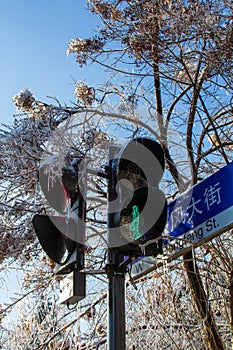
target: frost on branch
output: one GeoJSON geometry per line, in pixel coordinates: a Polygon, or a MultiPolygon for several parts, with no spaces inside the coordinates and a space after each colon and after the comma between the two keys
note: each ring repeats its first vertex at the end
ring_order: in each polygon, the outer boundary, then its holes
{"type": "Polygon", "coordinates": [[[35,247],[34,241],[35,239],[32,234],[30,224],[30,214],[34,209],[34,198],[36,190],[37,176],[37,171],[38,165],[43,148],[42,146],[51,133],[51,122],[38,120],[35,122],[28,118],[24,118],[15,120],[14,124],[6,129],[0,131],[1,144],[0,147],[0,182],[1,194],[0,198],[1,202],[0,211],[1,220],[0,231],[0,241],[2,245],[0,256],[1,263],[6,259],[10,259],[24,256],[23,250],[27,256],[29,250],[32,255],[35,247]]]}
{"type": "Polygon", "coordinates": [[[34,98],[32,93],[26,88],[20,90],[20,92],[15,95],[12,99],[15,105],[18,109],[21,109],[26,111],[30,111],[35,103],[35,98],[34,98]]]}
{"type": "Polygon", "coordinates": [[[104,41],[101,39],[97,38],[83,39],[78,38],[74,39],[71,39],[66,52],[68,54],[72,53],[77,54],[76,59],[80,66],[86,64],[88,59],[90,58],[89,54],[92,53],[99,52],[103,49],[104,45],[104,41]]]}
{"type": "Polygon", "coordinates": [[[76,97],[82,101],[85,105],[90,105],[94,102],[95,98],[95,93],[94,88],[90,87],[89,87],[83,82],[79,82],[76,84],[75,93],[76,97]]]}
{"type": "Polygon", "coordinates": [[[34,234],[31,228],[31,216],[35,211],[35,196],[37,196],[37,210],[44,206],[44,202],[40,200],[41,194],[37,192],[37,171],[48,140],[53,132],[62,121],[69,118],[70,114],[63,109],[37,102],[30,91],[24,89],[13,98],[17,106],[23,108],[25,115],[17,116],[12,125],[6,126],[0,131],[0,186],[1,190],[0,199],[0,215],[1,219],[0,232],[0,244],[1,242],[0,262],[9,259],[23,258],[25,256],[32,255],[37,253],[37,247],[34,234]]]}
{"type": "Polygon", "coordinates": [[[46,104],[36,100],[33,95],[27,88],[24,88],[11,99],[14,103],[17,109],[21,110],[27,114],[28,118],[36,120],[41,119],[41,120],[45,120],[49,115],[54,107],[50,106],[46,104]]]}
{"type": "Polygon", "coordinates": [[[83,39],[77,38],[75,39],[71,39],[67,50],[67,54],[72,53],[91,52],[89,51],[94,52],[103,48],[104,44],[105,43],[101,40],[97,38],[87,39],[83,39]]]}

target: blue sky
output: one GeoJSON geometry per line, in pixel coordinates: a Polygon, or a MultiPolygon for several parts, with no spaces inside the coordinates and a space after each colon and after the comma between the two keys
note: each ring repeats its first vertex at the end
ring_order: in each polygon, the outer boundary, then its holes
{"type": "Polygon", "coordinates": [[[23,88],[29,88],[37,99],[48,102],[46,97],[50,96],[58,98],[60,102],[70,105],[70,101],[75,101],[74,91],[74,80],[83,80],[89,83],[96,83],[101,78],[93,66],[81,70],[76,63],[73,54],[67,57],[66,50],[70,39],[77,37],[85,38],[94,35],[94,30],[98,22],[98,17],[86,10],[86,0],[0,0],[0,40],[1,44],[0,65],[0,122],[9,123],[13,120],[12,116],[17,112],[11,98],[23,88]]]}

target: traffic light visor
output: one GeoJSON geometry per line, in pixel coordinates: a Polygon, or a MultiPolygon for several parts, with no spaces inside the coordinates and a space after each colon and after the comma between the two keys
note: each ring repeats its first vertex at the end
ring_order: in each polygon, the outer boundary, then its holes
{"type": "Polygon", "coordinates": [[[48,215],[35,215],[32,221],[35,230],[39,241],[42,247],[48,256],[56,263],[61,265],[66,263],[66,262],[75,249],[76,245],[76,242],[69,238],[61,232],[65,232],[65,225],[68,225],[63,217],[52,217],[52,221],[48,215]]]}

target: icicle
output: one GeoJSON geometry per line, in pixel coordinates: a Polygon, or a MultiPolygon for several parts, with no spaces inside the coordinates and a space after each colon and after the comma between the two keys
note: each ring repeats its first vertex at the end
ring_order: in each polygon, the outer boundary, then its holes
{"type": "Polygon", "coordinates": [[[46,167],[45,174],[47,177],[47,190],[50,191],[50,185],[51,177],[51,173],[49,169],[47,168],[46,167]]]}
{"type": "Polygon", "coordinates": [[[195,248],[193,244],[192,246],[192,252],[194,263],[194,268],[195,274],[197,272],[196,269],[196,261],[195,248]]]}
{"type": "Polygon", "coordinates": [[[71,217],[71,200],[69,199],[68,198],[66,202],[65,213],[65,219],[67,225],[71,217]]]}
{"type": "Polygon", "coordinates": [[[168,264],[167,259],[164,259],[163,262],[163,271],[165,279],[167,276],[168,278],[168,264]]]}
{"type": "Polygon", "coordinates": [[[143,255],[145,256],[146,252],[146,247],[144,246],[140,246],[141,250],[143,255]]]}

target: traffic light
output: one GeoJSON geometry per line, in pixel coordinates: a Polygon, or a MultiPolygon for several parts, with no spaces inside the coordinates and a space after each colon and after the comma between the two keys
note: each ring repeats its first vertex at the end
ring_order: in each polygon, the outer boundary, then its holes
{"type": "Polygon", "coordinates": [[[130,256],[155,256],[162,253],[162,239],[160,237],[164,229],[167,219],[167,202],[164,193],[157,187],[160,181],[164,172],[165,164],[164,152],[160,144],[152,139],[141,137],[132,140],[116,154],[110,157],[109,168],[108,211],[109,243],[110,247],[118,247],[118,251],[122,254],[130,256]]]}
{"type": "Polygon", "coordinates": [[[54,209],[61,215],[43,215],[39,214],[35,215],[32,221],[33,225],[39,241],[42,247],[46,253],[54,262],[58,264],[58,269],[57,274],[67,274],[74,271],[79,271],[83,269],[84,265],[84,246],[85,224],[85,214],[86,210],[85,199],[85,175],[83,175],[83,182],[79,180],[78,176],[79,172],[79,163],[75,160],[63,167],[61,176],[54,176],[51,181],[47,171],[48,167],[48,163],[40,168],[39,175],[40,184],[45,197],[53,209],[54,209]]]}

